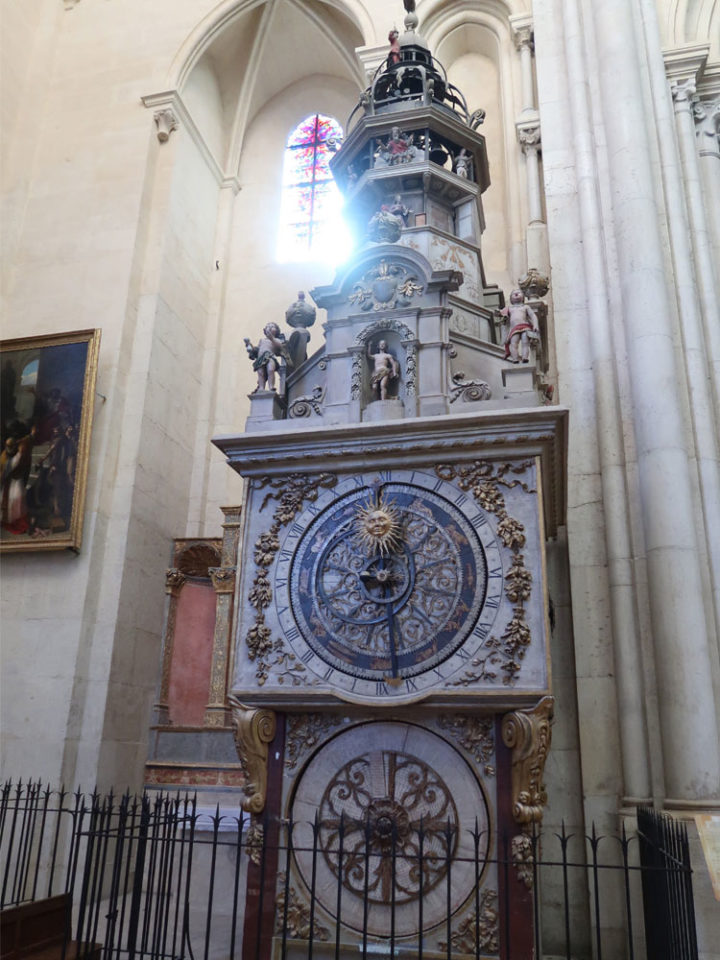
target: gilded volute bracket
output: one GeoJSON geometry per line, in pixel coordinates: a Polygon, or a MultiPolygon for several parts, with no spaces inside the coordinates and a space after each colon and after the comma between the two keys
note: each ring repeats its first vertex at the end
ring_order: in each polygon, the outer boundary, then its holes
{"type": "Polygon", "coordinates": [[[544,769],[551,742],[551,721],[553,716],[554,698],[548,696],[542,698],[533,709],[512,712],[504,716],[502,724],[503,743],[512,750],[512,813],[517,824],[526,825],[542,822],[543,808],[547,803],[547,794],[543,780],[544,769]]]}
{"type": "Polygon", "coordinates": [[[274,738],[276,730],[276,716],[273,710],[246,707],[233,698],[229,698],[231,706],[235,741],[240,761],[243,766],[246,778],[245,792],[246,796],[242,803],[243,810],[253,814],[260,814],[265,807],[267,791],[267,776],[269,745],[274,738]]]}

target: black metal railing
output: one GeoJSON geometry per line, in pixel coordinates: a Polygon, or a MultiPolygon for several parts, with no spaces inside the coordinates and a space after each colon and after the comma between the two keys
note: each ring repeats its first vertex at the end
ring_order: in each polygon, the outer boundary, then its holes
{"type": "Polygon", "coordinates": [[[654,960],[694,960],[698,955],[691,872],[681,868],[690,864],[689,845],[685,826],[648,808],[638,808],[638,829],[640,860],[642,867],[643,900],[648,954],[654,960]]]}
{"type": "Polygon", "coordinates": [[[252,818],[241,811],[204,810],[190,794],[146,793],[139,797],[57,792],[33,783],[4,786],[0,795],[0,877],[3,908],[69,893],[66,944],[76,940],[77,958],[152,958],[254,960],[343,957],[483,958],[495,956],[519,960],[550,955],[571,959],[681,960],[697,958],[689,850],[684,827],[649,810],[638,811],[638,831],[613,837],[567,830],[491,835],[476,828],[462,835],[452,824],[408,827],[401,818],[305,823],[252,818]],[[625,930],[622,955],[618,953],[618,929],[625,930]]]}

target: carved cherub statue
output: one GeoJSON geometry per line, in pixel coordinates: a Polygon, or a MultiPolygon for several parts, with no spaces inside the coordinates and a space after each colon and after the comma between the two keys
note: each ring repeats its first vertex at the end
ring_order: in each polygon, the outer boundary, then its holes
{"type": "Polygon", "coordinates": [[[373,363],[373,371],[371,377],[371,383],[376,397],[381,400],[387,400],[388,385],[390,381],[399,378],[399,366],[395,358],[388,351],[386,340],[379,340],[377,347],[377,351],[373,352],[370,341],[367,349],[368,357],[373,363]]]}
{"type": "Polygon", "coordinates": [[[538,322],[537,316],[530,306],[524,303],[524,296],[521,290],[517,289],[511,292],[509,305],[496,313],[495,323],[504,326],[506,331],[504,340],[505,356],[512,364],[528,363],[531,343],[535,344],[539,342],[538,322]]]}
{"type": "Polygon", "coordinates": [[[277,323],[270,322],[263,328],[263,335],[257,346],[253,346],[249,338],[243,338],[249,356],[253,363],[253,369],[257,374],[257,384],[255,392],[263,390],[275,390],[275,375],[289,360],[286,340],[277,323]]]}

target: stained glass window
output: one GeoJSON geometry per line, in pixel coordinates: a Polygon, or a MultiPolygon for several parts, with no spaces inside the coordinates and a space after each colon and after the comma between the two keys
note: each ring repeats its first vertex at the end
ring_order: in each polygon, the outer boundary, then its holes
{"type": "Polygon", "coordinates": [[[332,118],[317,114],[306,118],[291,132],[286,145],[283,172],[283,189],[278,254],[281,261],[321,260],[339,262],[349,253],[351,243],[349,233],[341,217],[342,199],[329,168],[333,143],[340,143],[342,136],[342,126],[332,118]]]}

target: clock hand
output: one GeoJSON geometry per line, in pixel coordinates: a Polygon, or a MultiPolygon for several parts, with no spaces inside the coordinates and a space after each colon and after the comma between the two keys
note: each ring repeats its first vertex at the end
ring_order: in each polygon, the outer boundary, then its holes
{"type": "MultiPolygon", "coordinates": [[[[388,630],[388,638],[391,672],[391,676],[385,680],[392,685],[397,685],[400,681],[398,674],[398,662],[394,626],[393,602],[387,603],[386,615],[388,630]]],[[[391,570],[387,569],[385,565],[386,561],[384,556],[379,552],[378,561],[378,582],[381,586],[383,593],[383,599],[387,598],[388,581],[390,578],[391,570]]]]}

